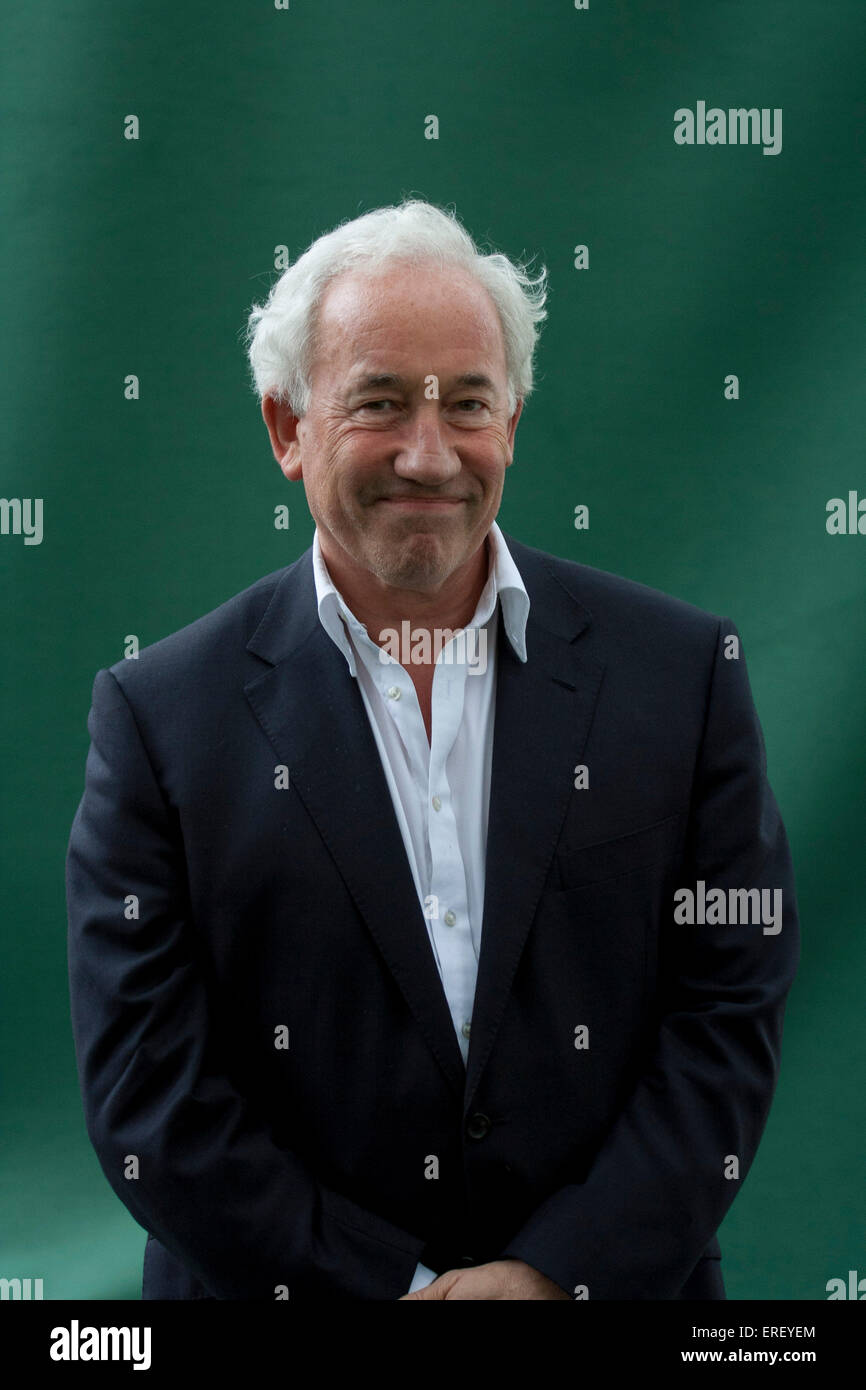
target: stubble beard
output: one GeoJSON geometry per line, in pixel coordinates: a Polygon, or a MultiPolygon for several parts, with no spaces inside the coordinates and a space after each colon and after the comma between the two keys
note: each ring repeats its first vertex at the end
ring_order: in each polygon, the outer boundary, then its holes
{"type": "Polygon", "coordinates": [[[445,543],[433,532],[417,532],[398,538],[390,545],[382,541],[374,543],[371,556],[373,572],[384,582],[401,589],[428,590],[441,584],[455,566],[447,563],[454,547],[445,543]]]}

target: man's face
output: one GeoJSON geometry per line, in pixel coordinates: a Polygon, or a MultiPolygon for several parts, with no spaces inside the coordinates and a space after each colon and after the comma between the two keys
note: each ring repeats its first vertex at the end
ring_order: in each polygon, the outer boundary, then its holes
{"type": "Polygon", "coordinates": [[[262,406],[276,456],[287,479],[302,478],[326,562],[361,585],[434,593],[476,554],[497,514],[522,404],[508,417],[505,351],[497,310],[487,293],[464,271],[399,265],[378,273],[347,271],[330,283],[321,302],[317,322],[309,411],[299,420],[267,397],[262,406]]]}

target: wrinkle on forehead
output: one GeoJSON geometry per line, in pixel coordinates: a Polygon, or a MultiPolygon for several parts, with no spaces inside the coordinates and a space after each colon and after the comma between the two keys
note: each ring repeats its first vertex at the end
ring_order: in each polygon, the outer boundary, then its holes
{"type": "Polygon", "coordinates": [[[341,273],[328,285],[319,307],[312,342],[313,363],[318,361],[323,341],[327,336],[328,357],[342,348],[350,348],[355,360],[370,352],[388,351],[395,353],[416,348],[419,332],[430,325],[429,315],[439,309],[447,309],[455,342],[448,350],[473,350],[494,356],[505,366],[504,336],[496,305],[486,290],[468,273],[457,267],[452,270],[407,265],[395,272],[393,265],[377,271],[351,269],[341,273]],[[374,316],[383,310],[390,321],[383,322],[374,316]],[[474,343],[466,340],[473,334],[478,340],[474,343]],[[403,317],[403,326],[394,319],[403,317]]]}

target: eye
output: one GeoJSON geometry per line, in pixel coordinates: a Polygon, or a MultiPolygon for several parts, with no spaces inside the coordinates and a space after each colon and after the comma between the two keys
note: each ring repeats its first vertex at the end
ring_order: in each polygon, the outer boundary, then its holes
{"type": "MultiPolygon", "coordinates": [[[[371,409],[375,406],[380,405],[393,405],[396,403],[387,398],[383,398],[367,402],[363,402],[360,406],[359,409],[371,409]]],[[[384,413],[380,411],[374,411],[374,413],[384,413]]]]}
{"type": "MultiPolygon", "coordinates": [[[[483,409],[487,409],[486,402],[474,399],[468,399],[468,398],[455,403],[461,406],[468,405],[475,405],[479,406],[483,409]]],[[[478,413],[476,412],[464,412],[467,413],[478,413]]]]}

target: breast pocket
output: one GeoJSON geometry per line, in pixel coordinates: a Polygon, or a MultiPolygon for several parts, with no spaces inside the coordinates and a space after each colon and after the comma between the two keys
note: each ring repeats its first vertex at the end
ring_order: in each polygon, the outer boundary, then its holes
{"type": "Polygon", "coordinates": [[[675,814],[626,834],[571,849],[560,850],[555,857],[552,885],[555,891],[572,891],[593,885],[607,883],[633,873],[670,863],[676,851],[682,813],[675,814]]]}
{"type": "Polygon", "coordinates": [[[551,914],[559,923],[562,936],[572,943],[588,980],[592,982],[593,998],[608,1018],[616,1014],[624,1021],[637,1025],[643,1012],[652,1006],[656,987],[659,932],[676,881],[683,813],[675,814],[626,834],[558,853],[548,899],[551,914]]]}

